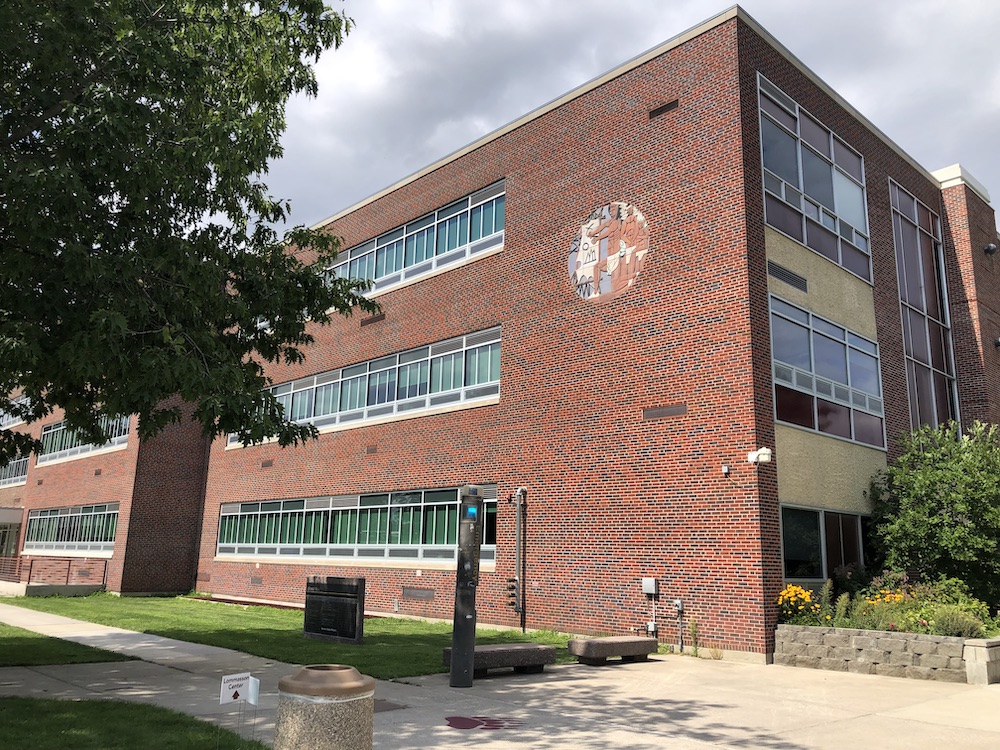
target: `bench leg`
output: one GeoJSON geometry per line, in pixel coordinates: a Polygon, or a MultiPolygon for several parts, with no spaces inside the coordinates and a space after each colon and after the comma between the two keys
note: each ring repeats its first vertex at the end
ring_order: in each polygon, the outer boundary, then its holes
{"type": "Polygon", "coordinates": [[[649,656],[644,654],[642,655],[638,655],[622,656],[621,659],[624,662],[647,661],[649,656]]]}
{"type": "Polygon", "coordinates": [[[583,664],[591,666],[600,666],[605,665],[607,661],[606,657],[592,657],[578,656],[578,661],[583,664]]]}
{"type": "Polygon", "coordinates": [[[473,675],[474,679],[481,679],[487,677],[487,669],[477,669],[473,671],[473,675]]]}

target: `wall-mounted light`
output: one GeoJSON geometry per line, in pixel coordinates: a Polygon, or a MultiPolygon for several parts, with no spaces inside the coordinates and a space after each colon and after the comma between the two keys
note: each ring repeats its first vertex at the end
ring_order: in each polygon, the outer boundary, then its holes
{"type": "Polygon", "coordinates": [[[993,255],[997,253],[998,248],[995,243],[988,243],[984,248],[984,252],[988,255],[993,255]]]}
{"type": "Polygon", "coordinates": [[[1000,337],[999,337],[994,341],[995,347],[1000,348],[1000,337]]]}
{"type": "Polygon", "coordinates": [[[770,448],[762,447],[754,451],[747,452],[747,461],[752,464],[757,465],[761,463],[769,463],[772,459],[773,452],[770,448]]]}
{"type": "Polygon", "coordinates": [[[722,474],[727,477],[729,477],[731,472],[731,468],[729,465],[725,464],[721,466],[721,468],[722,474]]]}

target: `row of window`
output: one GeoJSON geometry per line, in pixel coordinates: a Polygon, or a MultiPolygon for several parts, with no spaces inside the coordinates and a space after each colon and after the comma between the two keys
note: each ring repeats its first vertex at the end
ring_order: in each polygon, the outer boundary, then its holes
{"type": "Polygon", "coordinates": [[[29,458],[20,456],[10,461],[5,467],[0,467],[0,486],[7,486],[20,484],[26,481],[29,458]]]}
{"type": "Polygon", "coordinates": [[[130,420],[130,416],[110,417],[106,416],[101,418],[100,425],[109,438],[107,442],[102,444],[90,443],[83,437],[68,427],[64,420],[42,427],[41,438],[42,448],[38,458],[39,464],[61,458],[88,453],[102,448],[127,444],[130,420]]]}
{"type": "Polygon", "coordinates": [[[778,421],[878,447],[885,445],[878,345],[849,330],[775,297],[771,297],[771,333],[776,417],[778,421]]]}
{"type": "MultiPolygon", "coordinates": [[[[23,418],[18,415],[4,409],[0,409],[0,429],[4,429],[24,422],[23,418]]],[[[14,398],[10,399],[11,405],[19,405],[28,404],[29,400],[27,396],[19,396],[14,398]]]]}
{"type": "Polygon", "coordinates": [[[867,281],[872,279],[863,162],[862,157],[778,88],[761,76],[759,80],[760,119],[765,196],[765,216],[768,224],[804,244],[867,281]]]}
{"type": "MultiPolygon", "coordinates": [[[[500,328],[494,328],[287,383],[273,386],[270,390],[282,406],[286,417],[294,422],[308,422],[320,427],[341,423],[347,423],[395,414],[408,414],[436,407],[493,396],[499,393],[500,367],[500,328]]],[[[238,443],[237,436],[230,435],[229,444],[238,443]]]]}
{"type": "Polygon", "coordinates": [[[505,221],[505,182],[501,181],[342,253],[347,259],[331,267],[328,272],[332,278],[367,279],[373,281],[373,288],[377,290],[431,271],[502,244],[505,221]]]}
{"type": "Polygon", "coordinates": [[[119,503],[57,508],[30,511],[27,522],[24,547],[24,552],[53,551],[72,551],[109,552],[113,551],[119,508],[119,503]]]}
{"type": "MultiPolygon", "coordinates": [[[[454,560],[458,536],[459,488],[415,490],[414,491],[224,504],[221,508],[217,554],[297,556],[363,559],[399,559],[454,560]]],[[[496,486],[486,485],[482,559],[494,559],[496,539],[496,486]]]]}

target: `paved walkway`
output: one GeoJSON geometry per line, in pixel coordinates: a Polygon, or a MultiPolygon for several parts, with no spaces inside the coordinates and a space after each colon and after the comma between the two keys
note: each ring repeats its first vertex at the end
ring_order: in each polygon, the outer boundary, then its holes
{"type": "MultiPolygon", "coordinates": [[[[476,681],[471,689],[450,689],[447,674],[413,678],[404,682],[377,682],[374,747],[397,750],[480,747],[489,750],[591,750],[692,750],[716,747],[785,750],[865,748],[912,750],[951,748],[994,750],[1000,746],[1000,685],[981,687],[663,655],[648,662],[594,668],[581,665],[548,666],[543,675],[501,675],[476,681]]],[[[154,704],[182,711],[270,743],[274,735],[278,679],[296,671],[298,667],[222,649],[136,633],[0,604],[0,622],[53,636],[138,657],[143,661],[0,669],[0,695],[70,698],[112,698],[154,704]],[[222,675],[248,671],[261,680],[260,706],[218,703],[222,675]]]]}

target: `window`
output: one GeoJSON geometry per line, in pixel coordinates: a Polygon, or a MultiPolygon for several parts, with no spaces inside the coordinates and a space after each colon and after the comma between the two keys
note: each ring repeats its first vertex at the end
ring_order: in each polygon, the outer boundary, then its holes
{"type": "MultiPolygon", "coordinates": [[[[364,420],[378,417],[416,413],[444,405],[471,402],[499,394],[500,366],[500,328],[494,328],[371,361],[272,387],[271,391],[282,406],[288,419],[297,422],[310,422],[318,427],[364,420]]],[[[239,444],[236,434],[229,436],[229,444],[239,444]]]]}
{"type": "Polygon", "coordinates": [[[873,446],[884,447],[883,403],[881,396],[878,344],[775,297],[771,297],[771,330],[776,419],[781,422],[873,446]]]}
{"type": "Polygon", "coordinates": [[[331,278],[370,279],[375,290],[379,290],[503,244],[505,216],[505,185],[501,181],[383,235],[341,253],[345,259],[331,267],[327,272],[331,278]]]}
{"type": "Polygon", "coordinates": [[[68,428],[65,421],[43,426],[41,435],[42,449],[37,459],[38,464],[66,457],[84,454],[110,446],[120,446],[127,445],[130,420],[129,416],[111,417],[106,416],[101,418],[100,425],[109,438],[108,442],[101,444],[86,443],[84,438],[68,428]]]}
{"type": "Polygon", "coordinates": [[[792,579],[831,579],[837,569],[850,564],[864,565],[862,525],[863,519],[860,515],[782,506],[781,512],[784,577],[792,579]]]}
{"type": "MultiPolygon", "coordinates": [[[[245,503],[224,504],[221,509],[217,554],[260,555],[362,559],[401,559],[454,561],[458,537],[459,488],[447,488],[245,503]]],[[[495,485],[486,485],[482,560],[495,559],[497,503],[495,485]]]]}
{"type": "Polygon", "coordinates": [[[912,429],[927,425],[934,427],[957,418],[957,408],[951,332],[941,244],[940,223],[937,215],[896,183],[890,183],[890,192],[898,283],[900,294],[905,361],[912,429]]]}
{"type": "Polygon", "coordinates": [[[8,486],[21,484],[25,482],[27,476],[29,457],[18,456],[10,461],[6,466],[0,468],[0,486],[8,486]]]}
{"type": "Polygon", "coordinates": [[[765,216],[768,224],[867,281],[871,281],[869,237],[867,225],[865,186],[862,157],[806,112],[793,100],[764,78],[759,76],[760,119],[765,196],[765,216]]]}
{"type": "MultiPolygon", "coordinates": [[[[6,410],[0,409],[0,429],[4,429],[24,422],[24,418],[6,410]]],[[[20,396],[10,399],[11,406],[30,406],[30,399],[26,396],[20,396]]]]}
{"type": "Polygon", "coordinates": [[[56,508],[30,511],[25,532],[24,552],[63,551],[112,552],[116,533],[119,503],[56,508]]]}

